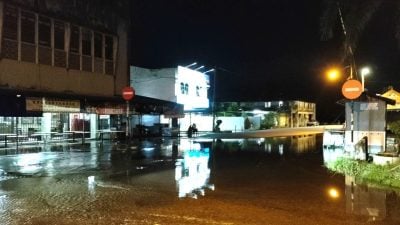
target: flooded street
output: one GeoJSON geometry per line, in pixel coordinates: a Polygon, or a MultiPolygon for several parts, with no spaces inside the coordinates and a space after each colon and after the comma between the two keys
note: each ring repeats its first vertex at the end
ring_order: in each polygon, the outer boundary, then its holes
{"type": "Polygon", "coordinates": [[[324,166],[324,157],[335,155],[334,149],[327,153],[322,147],[322,136],[303,136],[298,137],[255,139],[159,139],[137,141],[128,145],[109,142],[91,142],[84,145],[75,145],[67,144],[39,146],[17,150],[0,149],[0,224],[8,225],[31,224],[69,224],[73,225],[94,224],[229,224],[275,224],[279,225],[306,224],[336,225],[343,224],[400,224],[400,198],[395,190],[384,190],[357,184],[354,179],[331,173],[324,166]]]}

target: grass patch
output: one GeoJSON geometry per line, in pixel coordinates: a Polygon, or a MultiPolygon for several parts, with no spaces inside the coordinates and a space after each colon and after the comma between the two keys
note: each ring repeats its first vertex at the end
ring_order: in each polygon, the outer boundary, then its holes
{"type": "Polygon", "coordinates": [[[345,158],[339,158],[339,159],[326,165],[329,170],[345,175],[353,176],[362,182],[366,182],[382,186],[400,188],[400,164],[378,165],[364,161],[356,160],[345,158]]]}

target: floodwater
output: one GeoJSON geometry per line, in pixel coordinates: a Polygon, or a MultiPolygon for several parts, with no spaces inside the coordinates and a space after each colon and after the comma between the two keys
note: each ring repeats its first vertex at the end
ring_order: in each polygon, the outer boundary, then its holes
{"type": "Polygon", "coordinates": [[[153,225],[202,224],[214,224],[231,225],[236,224],[289,225],[298,224],[317,225],[400,224],[400,202],[399,191],[378,188],[359,184],[352,178],[331,173],[323,165],[328,154],[330,158],[336,154],[333,150],[322,150],[322,136],[310,136],[258,139],[213,140],[196,138],[192,139],[153,139],[134,142],[130,144],[89,142],[84,145],[78,144],[39,145],[35,147],[19,149],[0,149],[0,225],[41,224],[79,225],[96,224],[149,224],[153,225]]]}

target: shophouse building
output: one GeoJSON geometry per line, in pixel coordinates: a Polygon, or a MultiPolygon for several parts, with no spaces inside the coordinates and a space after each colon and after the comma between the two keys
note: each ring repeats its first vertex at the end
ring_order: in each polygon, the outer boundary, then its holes
{"type": "MultiPolygon", "coordinates": [[[[94,8],[90,8],[90,1],[47,1],[13,0],[0,2],[0,133],[7,134],[58,133],[80,131],[88,138],[94,138],[98,135],[98,131],[107,130],[123,130],[126,125],[126,103],[121,96],[121,91],[125,86],[129,86],[128,41],[127,23],[118,17],[119,11],[109,11],[105,16],[95,17],[94,8]]],[[[136,95],[130,103],[130,113],[162,113],[176,106],[167,102],[136,95]]]]}

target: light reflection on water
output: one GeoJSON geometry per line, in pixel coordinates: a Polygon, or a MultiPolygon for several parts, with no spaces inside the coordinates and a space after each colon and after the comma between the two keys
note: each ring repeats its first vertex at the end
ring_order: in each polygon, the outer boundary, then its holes
{"type": "Polygon", "coordinates": [[[209,166],[210,150],[209,148],[201,148],[200,143],[193,143],[190,148],[185,151],[182,159],[178,159],[176,163],[175,174],[175,178],[178,190],[178,198],[189,197],[197,199],[199,194],[204,197],[206,189],[211,190],[215,189],[214,185],[209,183],[210,173],[211,170],[209,166]]]}
{"type": "MultiPolygon", "coordinates": [[[[271,169],[268,164],[277,161],[285,161],[285,163],[296,163],[300,160],[306,160],[308,156],[318,158],[316,167],[320,168],[322,164],[340,155],[340,148],[336,151],[322,149],[320,145],[320,138],[314,135],[281,138],[233,139],[211,140],[180,139],[148,140],[138,143],[134,146],[121,145],[103,146],[90,146],[81,152],[77,147],[71,148],[63,148],[58,151],[46,151],[28,154],[20,154],[0,156],[0,170],[28,175],[47,176],[56,176],[73,174],[78,176],[72,186],[78,190],[82,186],[87,193],[86,197],[74,198],[70,202],[77,201],[76,206],[84,205],[88,199],[92,201],[105,195],[105,191],[109,190],[112,196],[121,193],[128,193],[137,189],[139,184],[150,185],[147,181],[156,182],[161,187],[180,201],[186,201],[185,198],[203,199],[212,196],[221,189],[221,181],[216,182],[215,174],[219,172],[215,166],[215,151],[219,151],[225,154],[218,155],[219,164],[225,156],[239,157],[249,153],[255,153],[256,158],[271,158],[272,160],[259,162],[258,167],[271,169]],[[84,177],[79,180],[80,173],[84,177]]],[[[321,184],[321,195],[328,194],[338,199],[331,201],[341,202],[346,205],[347,213],[369,216],[372,220],[379,220],[389,217],[394,221],[395,215],[400,215],[398,195],[386,191],[382,194],[374,194],[377,190],[357,184],[348,184],[346,178],[346,185],[335,186],[337,192],[325,190],[321,184]]],[[[9,197],[0,184],[0,210],[8,205],[9,197]]],[[[61,189],[60,193],[54,197],[54,202],[66,195],[61,189]]],[[[253,173],[267,172],[260,169],[249,169],[253,173]]],[[[136,204],[148,204],[139,199],[136,204]]],[[[61,186],[64,181],[60,179],[56,184],[61,186]]],[[[272,178],[265,175],[264,179],[272,178]]],[[[257,179],[255,174],[249,174],[257,179]]],[[[271,188],[272,184],[264,186],[271,188]]],[[[278,167],[286,165],[282,163],[278,167]]],[[[303,170],[299,170],[300,175],[303,170]]],[[[278,178],[283,180],[287,178],[278,178]]]]}
{"type": "Polygon", "coordinates": [[[396,222],[396,224],[400,224],[400,198],[399,196],[400,190],[392,190],[379,188],[366,184],[359,184],[354,177],[346,176],[345,180],[346,182],[346,212],[358,215],[368,216],[370,221],[380,220],[384,220],[396,222]]]}
{"type": "MultiPolygon", "coordinates": [[[[377,185],[370,184],[366,181],[362,182],[353,177],[345,175],[345,190],[346,212],[357,215],[367,216],[371,222],[376,220],[385,221],[392,221],[399,225],[400,222],[400,190],[396,189],[392,189],[385,187],[380,187],[377,185]]],[[[324,164],[326,165],[335,161],[340,158],[349,155],[343,148],[323,148],[323,154],[324,164]]]]}

